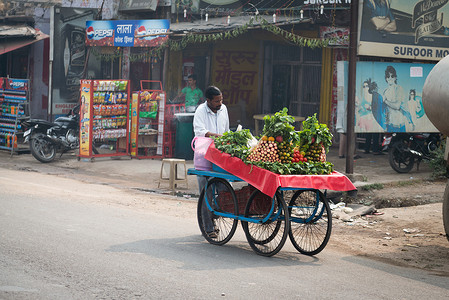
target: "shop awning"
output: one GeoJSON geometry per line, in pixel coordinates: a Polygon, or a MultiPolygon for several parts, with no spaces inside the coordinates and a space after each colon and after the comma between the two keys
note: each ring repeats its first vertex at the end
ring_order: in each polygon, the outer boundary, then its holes
{"type": "Polygon", "coordinates": [[[2,25],[0,28],[0,55],[20,48],[31,44],[44,39],[49,38],[49,35],[43,33],[39,30],[26,25],[2,25]]]}

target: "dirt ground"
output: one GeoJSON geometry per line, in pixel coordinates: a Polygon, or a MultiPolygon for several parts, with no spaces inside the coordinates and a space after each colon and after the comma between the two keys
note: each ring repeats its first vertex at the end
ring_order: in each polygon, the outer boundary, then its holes
{"type": "MultiPolygon", "coordinates": [[[[449,243],[444,234],[442,215],[442,200],[447,180],[427,181],[431,172],[428,166],[422,165],[419,171],[415,169],[407,174],[398,174],[389,167],[386,156],[362,155],[363,157],[354,161],[355,173],[361,173],[367,180],[367,184],[358,188],[357,198],[345,197],[334,199],[335,203],[341,201],[347,206],[358,204],[373,208],[370,214],[362,216],[353,213],[347,214],[334,209],[333,229],[330,241],[327,247],[343,252],[368,257],[397,265],[420,268],[442,276],[449,276],[449,243]]],[[[144,160],[140,161],[132,160],[106,160],[93,163],[78,161],[66,155],[51,164],[41,164],[29,156],[15,156],[11,159],[7,154],[0,157],[0,168],[51,175],[116,187],[124,192],[136,193],[135,202],[125,203],[119,198],[105,198],[100,201],[114,205],[122,205],[136,209],[149,210],[184,218],[192,218],[192,222],[196,222],[196,201],[190,196],[190,190],[182,191],[185,196],[175,197],[164,194],[164,190],[157,190],[160,162],[144,160]]],[[[332,153],[328,156],[335,165],[335,170],[343,172],[345,168],[345,160],[332,153]]],[[[196,190],[196,178],[189,178],[189,188],[196,190]]]]}
{"type": "MultiPolygon", "coordinates": [[[[442,215],[442,198],[447,181],[416,181],[407,184],[385,185],[380,189],[359,190],[356,200],[340,199],[348,208],[356,203],[367,203],[362,206],[374,208],[371,213],[363,216],[347,214],[351,217],[347,219],[341,217],[343,213],[338,208],[333,210],[333,226],[330,240],[324,251],[331,249],[344,253],[362,256],[392,264],[403,266],[423,269],[437,275],[449,277],[449,243],[444,234],[442,215]],[[375,208],[376,205],[394,205],[398,207],[375,208]]],[[[150,202],[145,200],[127,204],[134,207],[172,215],[178,217],[195,219],[196,199],[167,196],[167,201],[154,200],[150,202]]]]}
{"type": "Polygon", "coordinates": [[[354,254],[368,257],[397,265],[421,268],[442,276],[449,276],[449,242],[445,237],[442,218],[442,198],[446,184],[446,180],[438,181],[431,181],[421,180],[405,184],[385,185],[379,189],[359,189],[356,202],[376,207],[373,213],[363,216],[351,216],[336,209],[334,210],[333,229],[329,247],[354,254]]]}

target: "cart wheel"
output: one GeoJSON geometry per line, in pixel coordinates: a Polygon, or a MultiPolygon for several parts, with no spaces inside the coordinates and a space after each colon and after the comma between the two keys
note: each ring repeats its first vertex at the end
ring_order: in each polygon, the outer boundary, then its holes
{"type": "Polygon", "coordinates": [[[238,214],[236,197],[233,189],[230,185],[229,182],[221,178],[211,178],[207,183],[200,196],[198,201],[197,214],[198,223],[202,234],[209,243],[217,245],[223,245],[231,239],[235,232],[238,224],[238,220],[230,218],[231,217],[238,214]],[[229,214],[230,217],[225,217],[214,213],[209,210],[205,201],[207,201],[212,207],[217,212],[229,214]]]}
{"type": "Polygon", "coordinates": [[[321,192],[317,190],[300,190],[294,194],[289,204],[289,212],[291,225],[289,235],[291,241],[295,248],[301,253],[307,255],[315,255],[322,251],[330,238],[332,225],[332,217],[330,208],[327,200],[321,192]]]}
{"type": "Polygon", "coordinates": [[[274,199],[272,199],[256,189],[251,195],[247,203],[245,210],[245,217],[253,219],[255,221],[242,221],[242,225],[248,242],[252,249],[258,254],[264,256],[272,256],[279,252],[285,243],[289,229],[290,224],[285,203],[280,194],[276,192],[274,199]]]}

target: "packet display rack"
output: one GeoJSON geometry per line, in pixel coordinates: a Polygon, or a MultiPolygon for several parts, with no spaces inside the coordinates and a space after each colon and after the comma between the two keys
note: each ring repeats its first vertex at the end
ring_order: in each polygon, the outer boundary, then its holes
{"type": "Polygon", "coordinates": [[[30,114],[29,99],[29,80],[25,79],[19,79],[0,77],[0,149],[7,150],[11,150],[11,154],[15,152],[19,153],[29,151],[28,147],[23,147],[22,138],[23,140],[22,133],[23,134],[19,119],[30,114]]]}
{"type": "Polygon", "coordinates": [[[164,148],[166,144],[166,130],[164,125],[166,94],[162,87],[161,81],[145,80],[140,81],[141,91],[133,92],[131,108],[131,151],[131,156],[140,159],[146,159],[161,158],[165,157],[164,152],[164,148]]]}
{"type": "Polygon", "coordinates": [[[122,80],[81,80],[80,91],[80,146],[79,157],[93,159],[94,157],[121,156],[129,156],[129,148],[128,143],[121,145],[118,141],[122,138],[129,140],[129,103],[130,87],[129,80],[122,80]]]}

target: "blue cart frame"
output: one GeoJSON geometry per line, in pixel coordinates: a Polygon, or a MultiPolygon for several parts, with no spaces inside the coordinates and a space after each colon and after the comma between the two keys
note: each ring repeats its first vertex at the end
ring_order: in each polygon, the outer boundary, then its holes
{"type": "Polygon", "coordinates": [[[331,211],[326,197],[320,190],[305,188],[279,187],[272,199],[255,188],[247,199],[238,197],[230,182],[246,182],[240,178],[223,170],[223,172],[188,169],[188,175],[206,176],[208,179],[205,187],[201,193],[198,202],[197,214],[198,222],[202,234],[209,243],[217,245],[224,245],[231,239],[235,232],[239,221],[241,221],[248,243],[257,254],[265,256],[272,256],[279,252],[285,243],[288,235],[293,245],[301,254],[314,255],[322,251],[330,238],[332,223],[331,211]],[[294,191],[293,195],[286,204],[286,191],[294,191]],[[238,210],[244,204],[243,214],[238,210]]]}

